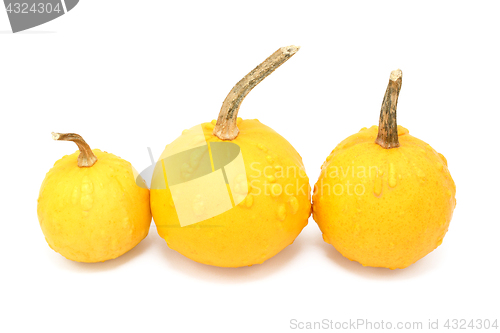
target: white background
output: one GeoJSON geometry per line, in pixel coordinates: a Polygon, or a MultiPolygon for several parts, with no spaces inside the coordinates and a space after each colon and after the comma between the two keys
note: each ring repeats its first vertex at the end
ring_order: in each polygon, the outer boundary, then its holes
{"type": "Polygon", "coordinates": [[[498,123],[500,108],[499,2],[489,1],[461,2],[317,1],[82,1],[67,15],[23,33],[12,34],[5,11],[0,9],[0,94],[2,158],[1,241],[0,332],[50,331],[55,332],[291,332],[290,320],[307,321],[365,319],[373,321],[424,321],[439,319],[441,327],[446,319],[499,319],[498,237],[500,230],[498,214],[498,123]],[[65,259],[47,246],[35,215],[38,191],[43,178],[56,160],[77,150],[75,145],[51,140],[51,131],[80,133],[90,145],[126,158],[140,171],[150,165],[147,147],[151,147],[155,157],[186,128],[215,119],[226,94],[239,79],[279,47],[292,44],[303,47],[296,55],[250,93],[239,111],[242,118],[257,118],[289,140],[303,158],[312,185],[316,182],[322,162],[338,142],[365,126],[377,125],[380,107],[391,69],[402,68],[404,75],[398,110],[398,123],[445,155],[457,187],[457,208],[442,246],[404,271],[363,267],[342,257],[332,246],[324,243],[313,217],[294,244],[263,264],[234,270],[200,265],[169,249],[152,224],[149,236],[133,250],[117,259],[99,264],[80,264],[65,259]]]}

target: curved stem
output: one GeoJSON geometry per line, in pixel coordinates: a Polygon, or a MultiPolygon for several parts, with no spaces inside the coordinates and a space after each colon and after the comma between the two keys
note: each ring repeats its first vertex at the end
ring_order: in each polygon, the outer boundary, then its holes
{"type": "Polygon", "coordinates": [[[94,154],[89,146],[80,135],[72,133],[58,133],[52,132],[52,137],[54,140],[65,141],[71,141],[77,144],[80,151],[78,158],[78,167],[91,167],[97,162],[97,158],[94,154]]]}
{"type": "Polygon", "coordinates": [[[296,46],[287,46],[279,49],[249,73],[232,88],[223,103],[214,129],[213,134],[222,140],[233,140],[238,136],[239,130],[236,124],[238,111],[243,100],[251,90],[265,78],[295,54],[301,48],[296,46]]]}
{"type": "Polygon", "coordinates": [[[396,115],[398,98],[402,83],[402,71],[399,69],[391,72],[390,79],[386,90],[381,109],[379,122],[378,135],[375,142],[386,149],[396,148],[400,146],[398,138],[397,121],[397,113],[396,115]]]}

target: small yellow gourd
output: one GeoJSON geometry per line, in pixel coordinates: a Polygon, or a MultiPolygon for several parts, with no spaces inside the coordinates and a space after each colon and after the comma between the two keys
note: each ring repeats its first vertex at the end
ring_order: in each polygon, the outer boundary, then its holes
{"type": "Polygon", "coordinates": [[[313,200],[313,217],[322,231],[324,240],[332,245],[344,256],[365,266],[384,267],[393,269],[407,267],[423,257],[440,245],[448,229],[456,203],[455,196],[456,188],[448,169],[446,159],[426,143],[410,135],[407,129],[396,124],[396,108],[402,80],[402,72],[397,70],[392,72],[382,105],[379,127],[364,128],[340,143],[327,158],[322,167],[322,171],[314,189],[313,200]]]}
{"type": "Polygon", "coordinates": [[[135,171],[130,163],[112,154],[96,149],[92,150],[80,135],[71,134],[52,133],[54,140],[74,141],[79,147],[78,151],[57,161],[45,177],[40,190],[37,209],[40,226],[50,247],[68,259],[79,262],[100,262],[115,258],[130,250],[148,235],[151,219],[149,203],[149,191],[141,177],[135,171]]]}
{"type": "Polygon", "coordinates": [[[202,124],[184,131],[182,135],[166,148],[155,168],[151,190],[151,209],[159,235],[166,240],[168,246],[189,258],[200,263],[223,267],[237,267],[258,264],[272,257],[294,241],[306,224],[310,213],[310,186],[300,155],[283,137],[257,120],[243,120],[237,117],[240,104],[252,88],[298,51],[298,47],[282,47],[241,80],[231,91],[224,102],[217,121],[202,124]]]}

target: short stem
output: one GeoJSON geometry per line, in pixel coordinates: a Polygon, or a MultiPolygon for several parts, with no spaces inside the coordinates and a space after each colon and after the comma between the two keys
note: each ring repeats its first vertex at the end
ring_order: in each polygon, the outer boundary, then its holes
{"type": "Polygon", "coordinates": [[[236,84],[227,96],[222,105],[213,134],[222,140],[233,140],[238,136],[239,132],[236,123],[239,109],[242,102],[249,92],[265,78],[290,58],[298,51],[300,47],[294,46],[288,46],[279,49],[249,73],[241,80],[236,84]]]}
{"type": "Polygon", "coordinates": [[[54,140],[65,141],[71,141],[77,144],[80,151],[78,158],[78,167],[91,167],[97,162],[97,158],[94,154],[89,146],[80,135],[72,133],[56,133],[52,132],[52,137],[54,140]]]}
{"type": "Polygon", "coordinates": [[[397,121],[397,104],[402,82],[402,71],[399,69],[391,72],[390,79],[386,90],[381,109],[379,122],[378,135],[375,142],[385,149],[396,148],[400,146],[398,138],[397,121]]]}

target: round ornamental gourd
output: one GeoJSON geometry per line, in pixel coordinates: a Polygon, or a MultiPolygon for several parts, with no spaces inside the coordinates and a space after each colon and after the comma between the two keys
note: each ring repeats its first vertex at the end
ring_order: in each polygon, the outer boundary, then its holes
{"type": "Polygon", "coordinates": [[[456,189],[448,168],[446,158],[437,152],[428,144],[410,135],[407,129],[396,124],[396,108],[402,81],[402,72],[397,70],[392,72],[382,105],[379,126],[363,129],[338,144],[323,164],[320,176],[315,186],[313,197],[313,217],[322,231],[324,240],[333,245],[344,257],[358,262],[365,266],[396,268],[404,268],[414,263],[435,249],[441,244],[449,226],[456,203],[455,197],[456,189]]]}
{"type": "Polygon", "coordinates": [[[222,267],[237,267],[263,263],[291,244],[305,226],[310,215],[310,187],[300,155],[283,137],[257,120],[243,120],[237,116],[240,105],[244,98],[255,86],[298,51],[298,47],[282,47],[236,84],[224,101],[218,119],[185,130],[179,138],[167,146],[156,166],[153,175],[151,191],[151,209],[158,232],[170,248],[197,262],[222,267]]]}
{"type": "Polygon", "coordinates": [[[41,186],[38,201],[37,213],[41,228],[50,247],[68,259],[80,262],[100,262],[115,258],[130,250],[148,235],[151,219],[149,203],[149,191],[144,181],[137,173],[130,163],[112,154],[95,149],[91,150],[82,137],[76,134],[52,133],[54,140],[74,141],[80,150],[59,160],[47,174],[41,186]]]}

